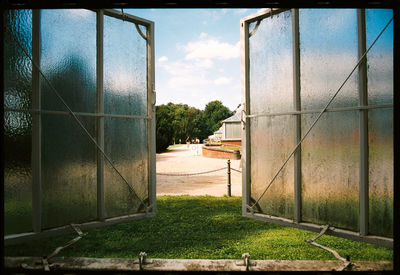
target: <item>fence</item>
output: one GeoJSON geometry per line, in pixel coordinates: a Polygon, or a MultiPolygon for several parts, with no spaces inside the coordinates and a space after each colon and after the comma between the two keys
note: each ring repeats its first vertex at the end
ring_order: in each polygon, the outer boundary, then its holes
{"type": "Polygon", "coordinates": [[[242,173],[242,171],[231,167],[231,162],[229,158],[227,161],[227,167],[223,167],[211,170],[198,172],[190,173],[156,173],[157,176],[194,176],[212,173],[226,169],[227,171],[227,196],[230,197],[231,197],[231,170],[236,171],[234,172],[242,173]]]}

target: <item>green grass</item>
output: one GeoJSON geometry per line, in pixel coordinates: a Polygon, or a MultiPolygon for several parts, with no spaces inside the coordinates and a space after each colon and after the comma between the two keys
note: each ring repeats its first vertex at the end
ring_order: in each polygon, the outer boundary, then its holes
{"type": "Polygon", "coordinates": [[[173,145],[169,145],[167,148],[167,150],[171,150],[172,149],[177,148],[183,145],[184,144],[175,144],[173,145]]]}
{"type": "Polygon", "coordinates": [[[221,145],[220,149],[221,147],[221,149],[230,150],[239,150],[239,151],[241,150],[241,146],[229,145],[221,145]]]}
{"type": "MultiPolygon", "coordinates": [[[[164,196],[157,198],[158,208],[156,217],[142,220],[129,222],[102,228],[87,231],[88,235],[71,246],[61,251],[57,256],[74,257],[124,258],[137,258],[141,251],[146,252],[149,258],[181,259],[239,259],[243,253],[249,252],[252,259],[301,260],[337,260],[332,254],[322,249],[313,246],[303,241],[317,235],[315,233],[241,217],[241,197],[222,198],[207,196],[198,197],[182,196],[164,196]]],[[[381,261],[393,261],[393,250],[377,246],[330,236],[323,236],[316,241],[335,250],[343,257],[349,255],[352,260],[381,261]]],[[[27,242],[23,244],[5,247],[5,256],[42,256],[50,254],[56,247],[63,245],[76,236],[76,233],[62,236],[27,242]]]]}

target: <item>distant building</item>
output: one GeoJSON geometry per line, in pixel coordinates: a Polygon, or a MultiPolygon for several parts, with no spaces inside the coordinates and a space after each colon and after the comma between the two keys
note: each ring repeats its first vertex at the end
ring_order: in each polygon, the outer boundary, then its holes
{"type": "Polygon", "coordinates": [[[208,136],[209,141],[212,143],[220,143],[222,138],[223,132],[222,127],[223,129],[222,125],[218,130],[213,133],[213,135],[208,136]]]}
{"type": "Polygon", "coordinates": [[[222,134],[221,143],[224,144],[241,145],[241,140],[242,140],[241,136],[242,132],[241,123],[241,113],[242,109],[240,108],[236,110],[235,114],[228,118],[222,121],[222,134]]]}

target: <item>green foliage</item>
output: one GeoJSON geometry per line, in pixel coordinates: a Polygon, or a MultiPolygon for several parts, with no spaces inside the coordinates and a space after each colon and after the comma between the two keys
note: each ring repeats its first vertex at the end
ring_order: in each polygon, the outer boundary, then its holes
{"type": "MultiPolygon", "coordinates": [[[[314,237],[316,233],[242,217],[241,212],[241,197],[219,197],[203,196],[199,197],[181,196],[163,196],[157,198],[157,217],[123,223],[87,231],[87,235],[77,243],[61,251],[57,256],[62,257],[133,258],[137,258],[140,252],[146,252],[149,258],[182,259],[239,259],[244,252],[249,252],[252,259],[263,260],[337,260],[332,254],[324,250],[308,244],[305,240],[314,237]]],[[[343,257],[350,256],[353,261],[393,261],[393,250],[373,245],[325,235],[316,242],[335,250],[343,257]]],[[[5,256],[38,256],[49,255],[56,247],[61,246],[76,237],[76,233],[33,241],[29,241],[19,245],[7,246],[4,251],[5,256]]]]}
{"type": "Polygon", "coordinates": [[[203,114],[206,120],[206,125],[208,129],[209,129],[211,133],[210,134],[218,130],[222,125],[221,121],[233,115],[233,111],[232,113],[228,108],[223,105],[221,101],[217,100],[208,103],[206,106],[203,114]]]}
{"type": "Polygon", "coordinates": [[[167,149],[168,146],[174,143],[186,143],[187,138],[192,139],[198,138],[202,140],[206,138],[221,127],[221,121],[232,115],[232,112],[219,101],[212,101],[206,105],[206,107],[204,111],[191,107],[186,104],[179,104],[169,103],[166,105],[162,105],[156,106],[156,151],[161,152],[167,149]]]}

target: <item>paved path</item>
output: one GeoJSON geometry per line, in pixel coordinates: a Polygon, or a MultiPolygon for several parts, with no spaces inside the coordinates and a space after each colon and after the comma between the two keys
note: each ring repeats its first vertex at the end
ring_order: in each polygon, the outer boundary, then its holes
{"type": "MultiPolygon", "coordinates": [[[[198,196],[202,195],[223,196],[227,194],[227,169],[207,174],[189,176],[175,176],[157,175],[157,196],[170,195],[187,195],[198,196]]],[[[201,145],[181,145],[167,152],[156,155],[156,167],[157,173],[184,174],[188,174],[213,170],[227,167],[227,159],[206,158],[201,155],[201,145]]],[[[241,173],[231,170],[231,192],[232,196],[241,196],[241,173]]],[[[240,170],[240,160],[231,160],[231,167],[240,170]]]]}

